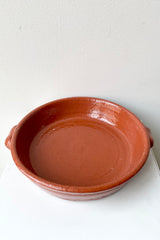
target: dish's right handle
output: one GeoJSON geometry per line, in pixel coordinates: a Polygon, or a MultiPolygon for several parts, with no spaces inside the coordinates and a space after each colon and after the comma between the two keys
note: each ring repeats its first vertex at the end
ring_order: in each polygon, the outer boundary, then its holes
{"type": "Polygon", "coordinates": [[[153,136],[152,138],[151,130],[147,127],[145,126],[146,129],[149,137],[150,143],[150,148],[152,148],[154,143],[153,136]]]}

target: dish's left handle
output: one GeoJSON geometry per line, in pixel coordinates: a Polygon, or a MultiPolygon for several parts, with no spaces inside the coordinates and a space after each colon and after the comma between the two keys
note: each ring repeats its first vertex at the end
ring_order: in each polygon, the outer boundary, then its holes
{"type": "Polygon", "coordinates": [[[17,125],[15,125],[10,131],[8,136],[5,141],[5,144],[8,149],[11,149],[11,143],[12,137],[17,127],[17,125]]]}

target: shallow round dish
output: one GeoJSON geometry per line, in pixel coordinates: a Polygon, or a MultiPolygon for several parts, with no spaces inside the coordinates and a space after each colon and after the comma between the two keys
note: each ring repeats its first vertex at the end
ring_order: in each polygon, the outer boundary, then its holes
{"type": "Polygon", "coordinates": [[[72,200],[84,200],[97,199],[109,195],[118,190],[132,177],[141,169],[148,157],[150,147],[153,145],[153,141],[148,131],[137,117],[125,108],[112,102],[101,99],[89,97],[72,97],[58,100],[48,103],[34,110],[30,113],[16,126],[11,131],[6,140],[6,146],[11,149],[13,159],[20,171],[41,187],[61,198],[72,200]]]}

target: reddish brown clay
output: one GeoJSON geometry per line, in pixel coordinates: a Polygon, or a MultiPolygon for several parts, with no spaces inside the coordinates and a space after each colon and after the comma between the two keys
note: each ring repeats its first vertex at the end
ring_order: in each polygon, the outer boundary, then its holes
{"type": "Polygon", "coordinates": [[[14,132],[16,128],[16,126],[14,126],[10,131],[9,135],[8,136],[5,141],[5,144],[8,149],[12,148],[11,147],[11,140],[14,132]]]}
{"type": "Polygon", "coordinates": [[[70,98],[62,99],[48,103],[36,109],[30,113],[15,127],[11,131],[6,140],[6,146],[11,149],[12,155],[16,165],[26,176],[43,188],[59,197],[72,200],[82,200],[97,199],[111,194],[119,189],[133,176],[141,169],[148,156],[150,147],[153,145],[153,140],[150,134],[150,130],[145,128],[138,118],[126,109],[121,106],[106,100],[86,97],[76,97],[70,98]]]}

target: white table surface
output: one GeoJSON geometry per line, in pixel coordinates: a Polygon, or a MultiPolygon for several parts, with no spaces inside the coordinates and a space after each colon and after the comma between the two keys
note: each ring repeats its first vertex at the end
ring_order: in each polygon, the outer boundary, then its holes
{"type": "Polygon", "coordinates": [[[52,239],[59,240],[91,240],[101,240],[105,239],[114,240],[153,240],[159,240],[160,232],[160,177],[159,170],[152,151],[143,169],[125,186],[118,192],[110,196],[100,200],[80,202],[76,202],[64,200],[54,197],[45,192],[35,185],[17,169],[10,157],[8,165],[0,179],[0,238],[3,240],[10,240],[14,239],[19,240],[37,239],[39,240],[43,239],[48,240],[52,239]]]}

